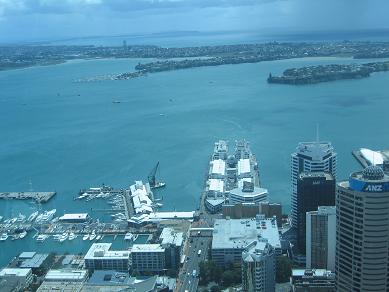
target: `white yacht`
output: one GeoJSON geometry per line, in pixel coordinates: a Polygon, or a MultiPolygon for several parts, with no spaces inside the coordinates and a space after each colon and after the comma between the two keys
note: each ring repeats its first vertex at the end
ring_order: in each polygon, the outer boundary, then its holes
{"type": "Polygon", "coordinates": [[[101,235],[100,234],[96,236],[96,241],[99,241],[101,239],[101,235]]]}
{"type": "Polygon", "coordinates": [[[8,234],[7,233],[3,233],[0,237],[0,241],[6,241],[8,238],[8,234]]]}
{"type": "Polygon", "coordinates": [[[94,240],[96,237],[96,235],[95,230],[93,230],[89,238],[90,241],[94,240]]]}
{"type": "Polygon", "coordinates": [[[27,220],[30,222],[34,221],[37,217],[39,213],[40,212],[36,211],[34,212],[29,216],[27,220]]]}
{"type": "Polygon", "coordinates": [[[40,234],[36,239],[36,241],[41,243],[45,241],[49,236],[50,235],[40,234]]]}
{"type": "Polygon", "coordinates": [[[63,242],[68,238],[69,234],[66,232],[65,232],[59,237],[59,241],[62,242],[63,242]]]}
{"type": "Polygon", "coordinates": [[[89,234],[85,234],[83,237],[83,239],[84,241],[89,239],[89,234]]]}
{"type": "Polygon", "coordinates": [[[71,241],[75,239],[76,237],[77,239],[77,235],[75,235],[72,231],[69,235],[68,239],[71,241]]]}
{"type": "Polygon", "coordinates": [[[22,239],[25,237],[26,237],[27,233],[27,231],[23,230],[25,231],[21,232],[19,238],[22,239]]]}
{"type": "Polygon", "coordinates": [[[132,233],[129,232],[125,234],[124,240],[128,240],[129,241],[133,240],[134,236],[132,233]]]}

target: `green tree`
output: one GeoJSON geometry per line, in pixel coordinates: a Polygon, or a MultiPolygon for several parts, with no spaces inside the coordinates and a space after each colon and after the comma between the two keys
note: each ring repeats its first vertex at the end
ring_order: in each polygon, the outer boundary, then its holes
{"type": "Polygon", "coordinates": [[[230,270],[227,270],[223,272],[222,277],[222,285],[225,287],[229,287],[233,284],[234,278],[234,272],[230,270]]]}
{"type": "Polygon", "coordinates": [[[292,264],[288,257],[284,256],[278,256],[276,262],[276,282],[279,283],[283,283],[288,282],[292,272],[292,264]]]}
{"type": "Polygon", "coordinates": [[[213,292],[219,292],[222,290],[218,287],[220,286],[215,285],[211,287],[210,291],[213,292]]]}

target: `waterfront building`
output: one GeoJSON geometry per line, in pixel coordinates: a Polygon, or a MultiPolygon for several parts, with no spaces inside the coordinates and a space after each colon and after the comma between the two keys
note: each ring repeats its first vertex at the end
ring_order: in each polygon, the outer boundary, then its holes
{"type": "Polygon", "coordinates": [[[306,268],[310,269],[314,268],[319,269],[324,269],[332,271],[335,271],[335,258],[336,236],[336,210],[334,206],[320,206],[317,211],[311,211],[306,213],[306,268]]]}
{"type": "Polygon", "coordinates": [[[132,200],[134,210],[136,215],[143,214],[149,214],[153,212],[152,204],[153,205],[152,199],[153,195],[148,185],[144,185],[142,181],[135,181],[135,184],[131,185],[130,188],[130,193],[126,195],[130,195],[132,200]]]}
{"type": "Polygon", "coordinates": [[[297,219],[296,224],[297,242],[298,254],[305,255],[306,249],[306,212],[315,211],[320,206],[335,206],[335,188],[336,186],[335,181],[332,175],[328,173],[318,172],[304,172],[299,175],[297,182],[297,192],[296,203],[297,219]]]}
{"type": "Polygon", "coordinates": [[[177,232],[172,228],[165,227],[162,231],[159,238],[161,245],[165,250],[165,256],[166,268],[171,269],[178,269],[180,264],[182,248],[183,246],[183,232],[177,232]]]}
{"type": "Polygon", "coordinates": [[[263,215],[267,218],[271,218],[276,217],[278,227],[281,228],[282,226],[282,205],[278,203],[262,202],[257,204],[251,203],[240,203],[232,205],[233,204],[227,204],[223,205],[222,212],[223,218],[238,219],[249,218],[253,218],[257,215],[263,215]]]}
{"type": "Polygon", "coordinates": [[[280,239],[276,219],[265,219],[264,216],[259,215],[255,218],[245,219],[216,219],[214,225],[211,255],[212,253],[212,260],[217,264],[221,266],[227,265],[228,263],[241,264],[242,258],[242,252],[250,246],[254,242],[266,240],[274,249],[276,254],[278,255],[282,253],[280,239]]]}
{"type": "Polygon", "coordinates": [[[297,185],[299,175],[303,172],[326,172],[331,174],[336,181],[336,166],[337,156],[331,143],[327,142],[318,142],[300,142],[296,149],[296,152],[291,155],[291,187],[292,191],[291,204],[291,212],[292,226],[297,228],[298,224],[298,220],[297,185]]]}
{"type": "Polygon", "coordinates": [[[132,271],[136,271],[141,273],[148,272],[158,273],[163,271],[166,267],[165,256],[165,248],[160,244],[134,244],[131,249],[132,271]]]}
{"type": "Polygon", "coordinates": [[[46,267],[50,260],[49,258],[49,254],[41,254],[34,252],[23,252],[13,261],[12,265],[21,268],[31,268],[33,273],[37,273],[38,272],[46,267]]]}
{"type": "Polygon", "coordinates": [[[5,290],[7,285],[10,288],[14,288],[15,290],[8,290],[10,291],[22,291],[31,285],[33,281],[33,278],[32,269],[28,268],[5,268],[1,270],[0,271],[0,291],[9,291],[5,290]]]}
{"type": "Polygon", "coordinates": [[[361,171],[352,173],[347,181],[343,181],[338,184],[336,200],[336,213],[337,217],[336,234],[336,266],[335,270],[336,276],[337,291],[358,291],[362,292],[377,291],[389,291],[389,197],[389,175],[382,170],[379,166],[370,166],[361,171]]]}
{"type": "Polygon", "coordinates": [[[291,278],[292,290],[294,292],[336,292],[335,285],[335,274],[331,271],[323,269],[292,269],[292,274],[291,278]]]}
{"type": "Polygon", "coordinates": [[[84,258],[85,263],[85,267],[90,271],[99,270],[113,270],[123,272],[128,272],[129,266],[130,252],[126,250],[122,251],[114,251],[110,250],[112,243],[94,243],[90,248],[84,258]]]}
{"type": "Polygon", "coordinates": [[[253,186],[255,185],[250,181],[242,181],[239,185],[239,187],[234,189],[230,191],[229,196],[229,204],[231,205],[243,203],[249,203],[258,204],[262,202],[266,202],[268,199],[268,193],[267,189],[253,186]]]}
{"type": "Polygon", "coordinates": [[[259,241],[251,244],[246,250],[242,252],[242,290],[246,292],[275,292],[275,253],[273,247],[266,241],[259,241]]]}

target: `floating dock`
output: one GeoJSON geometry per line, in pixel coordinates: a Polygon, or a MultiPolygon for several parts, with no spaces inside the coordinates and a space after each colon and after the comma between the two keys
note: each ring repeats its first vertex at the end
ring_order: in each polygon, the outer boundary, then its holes
{"type": "Polygon", "coordinates": [[[0,192],[0,199],[17,200],[25,200],[32,199],[38,202],[39,203],[45,203],[51,199],[55,194],[56,196],[56,192],[0,192]]]}

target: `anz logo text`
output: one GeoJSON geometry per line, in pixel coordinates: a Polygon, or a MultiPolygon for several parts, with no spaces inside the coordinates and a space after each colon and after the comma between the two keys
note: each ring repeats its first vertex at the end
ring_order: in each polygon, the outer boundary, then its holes
{"type": "Polygon", "coordinates": [[[381,185],[367,185],[365,189],[365,191],[372,192],[382,192],[383,190],[383,186],[381,185]]]}

